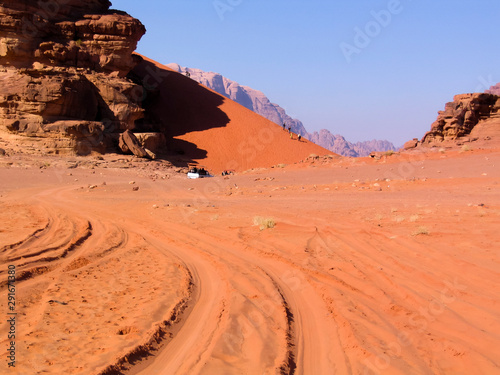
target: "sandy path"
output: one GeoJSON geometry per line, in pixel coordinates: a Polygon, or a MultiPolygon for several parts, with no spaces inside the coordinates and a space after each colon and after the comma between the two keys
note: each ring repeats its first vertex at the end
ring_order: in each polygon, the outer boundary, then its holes
{"type": "MultiPolygon", "coordinates": [[[[16,369],[17,374],[52,373],[94,373],[105,369],[120,356],[128,356],[131,361],[138,344],[145,344],[158,330],[157,325],[177,307],[178,301],[187,298],[189,276],[176,258],[164,254],[160,257],[141,236],[132,231],[128,232],[111,221],[103,221],[93,215],[91,211],[70,207],[64,197],[68,189],[59,187],[49,189],[29,198],[23,197],[23,192],[17,192],[10,197],[11,201],[17,202],[25,200],[31,203],[27,207],[42,207],[47,215],[43,221],[48,223],[33,236],[3,248],[4,264],[16,264],[18,283],[17,291],[20,325],[17,338],[21,344],[18,348],[19,363],[16,369]],[[85,364],[88,357],[96,358],[91,363],[85,364]],[[123,272],[116,274],[117,268],[123,272]]],[[[15,203],[12,207],[19,207],[20,203],[15,203]]],[[[7,299],[2,297],[2,305],[7,299]]]]}
{"type": "MultiPolygon", "coordinates": [[[[279,170],[262,170],[225,179],[188,181],[180,177],[154,183],[126,172],[98,171],[95,175],[75,170],[78,179],[63,176],[57,188],[46,184],[15,191],[5,189],[1,215],[12,238],[0,232],[2,264],[14,262],[20,270],[32,272],[18,286],[24,322],[19,327],[20,374],[47,373],[94,374],[117,362],[130,374],[492,374],[500,372],[497,351],[500,340],[498,281],[500,274],[498,223],[500,215],[499,173],[491,166],[500,161],[500,154],[488,154],[488,165],[482,166],[483,155],[461,160],[459,171],[451,158],[424,161],[426,177],[373,180],[398,168],[398,163],[375,164],[371,160],[357,165],[338,165],[279,170]],[[275,227],[261,230],[253,224],[256,216],[274,219],[275,227]],[[137,352],[133,349],[156,333],[161,332],[162,344],[150,343],[137,352]],[[80,188],[100,179],[109,182],[94,189],[80,188]],[[132,193],[131,178],[141,190],[132,193]]],[[[117,368],[108,368],[107,374],[118,373],[117,368]]],[[[6,301],[2,289],[0,305],[6,301]]]]}

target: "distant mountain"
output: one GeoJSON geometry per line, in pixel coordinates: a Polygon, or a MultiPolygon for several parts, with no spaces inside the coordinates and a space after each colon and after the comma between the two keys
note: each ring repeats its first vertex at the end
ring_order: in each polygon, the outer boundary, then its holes
{"type": "Polygon", "coordinates": [[[376,140],[353,143],[349,142],[342,135],[335,135],[325,129],[323,129],[318,132],[309,133],[308,139],[317,144],[329,150],[344,156],[359,157],[367,156],[372,152],[376,151],[381,152],[392,150],[396,150],[396,148],[391,142],[383,140],[376,140]]]}
{"type": "Polygon", "coordinates": [[[330,131],[323,129],[318,132],[310,133],[306,130],[302,122],[296,119],[291,118],[279,105],[272,103],[262,92],[240,84],[220,75],[219,73],[207,72],[197,69],[181,67],[179,64],[174,63],[166,65],[176,71],[184,74],[189,73],[192,79],[228,98],[242,105],[256,113],[279,125],[285,124],[291,127],[293,132],[299,134],[313,142],[331,151],[344,156],[356,157],[369,155],[372,151],[380,151],[397,150],[391,142],[383,140],[375,140],[363,142],[358,142],[354,144],[346,140],[340,135],[333,135],[330,131]]]}
{"type": "Polygon", "coordinates": [[[352,144],[346,140],[343,136],[339,135],[335,135],[325,129],[323,129],[318,132],[314,132],[310,134],[308,138],[313,142],[327,149],[336,153],[344,156],[355,157],[359,156],[357,152],[354,149],[352,144]]]}
{"type": "Polygon", "coordinates": [[[372,152],[376,151],[376,152],[397,151],[402,147],[395,147],[394,144],[386,140],[374,140],[376,139],[370,141],[358,142],[353,145],[354,150],[357,152],[360,157],[367,156],[372,152]]]}
{"type": "Polygon", "coordinates": [[[500,96],[500,83],[499,83],[495,85],[490,87],[490,89],[485,91],[485,93],[496,95],[500,96]]]}

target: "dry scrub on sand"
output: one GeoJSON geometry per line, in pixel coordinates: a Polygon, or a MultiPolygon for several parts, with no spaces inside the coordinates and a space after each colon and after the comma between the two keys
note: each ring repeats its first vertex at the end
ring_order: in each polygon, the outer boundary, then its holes
{"type": "Polygon", "coordinates": [[[427,227],[423,226],[419,226],[412,234],[412,236],[425,235],[429,235],[429,231],[427,227]]]}
{"type": "Polygon", "coordinates": [[[260,217],[261,216],[256,216],[255,218],[254,216],[253,222],[255,226],[259,226],[259,229],[262,230],[267,229],[274,228],[276,223],[275,223],[274,219],[270,218],[260,217]]]}

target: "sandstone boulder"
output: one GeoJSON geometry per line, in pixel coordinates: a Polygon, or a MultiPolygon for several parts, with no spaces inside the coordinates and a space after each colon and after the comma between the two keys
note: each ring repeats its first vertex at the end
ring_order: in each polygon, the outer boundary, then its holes
{"type": "Polygon", "coordinates": [[[131,153],[138,157],[144,158],[148,157],[148,153],[146,151],[141,145],[137,138],[129,129],[120,134],[119,141],[119,146],[123,153],[131,153]]]}
{"type": "Polygon", "coordinates": [[[157,152],[165,151],[166,145],[166,139],[163,133],[134,133],[140,143],[146,150],[150,150],[154,153],[159,153],[157,152]]]}
{"type": "Polygon", "coordinates": [[[415,139],[409,141],[404,144],[403,149],[408,150],[408,149],[412,149],[417,147],[419,143],[419,140],[417,138],[413,138],[415,139]]]}
{"type": "Polygon", "coordinates": [[[155,153],[150,150],[146,148],[145,150],[147,154],[150,159],[155,160],[157,157],[155,153]]]}

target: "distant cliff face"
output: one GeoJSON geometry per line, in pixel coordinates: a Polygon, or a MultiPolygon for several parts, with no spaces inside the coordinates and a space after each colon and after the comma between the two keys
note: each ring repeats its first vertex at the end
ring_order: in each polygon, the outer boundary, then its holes
{"type": "Polygon", "coordinates": [[[180,65],[173,63],[168,65],[171,69],[184,74],[189,73],[191,78],[203,85],[225,96],[273,122],[279,125],[285,123],[287,127],[291,127],[292,131],[297,134],[300,134],[309,140],[335,153],[345,156],[355,157],[368,155],[373,151],[382,151],[395,150],[394,145],[387,141],[372,141],[353,143],[347,142],[343,136],[335,135],[325,129],[318,132],[308,133],[301,121],[292,118],[278,105],[273,103],[260,91],[239,84],[217,73],[207,72],[197,69],[181,67],[180,65]]]}

